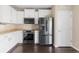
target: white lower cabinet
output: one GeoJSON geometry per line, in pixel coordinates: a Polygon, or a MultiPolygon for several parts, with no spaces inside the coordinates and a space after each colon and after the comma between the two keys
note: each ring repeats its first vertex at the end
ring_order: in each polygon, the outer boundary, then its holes
{"type": "Polygon", "coordinates": [[[0,36],[0,53],[4,53],[7,52],[13,47],[17,44],[18,40],[17,39],[16,32],[10,32],[12,33],[8,33],[1,35],[0,36]]]}
{"type": "Polygon", "coordinates": [[[3,53],[8,51],[9,46],[9,42],[7,38],[6,39],[5,35],[0,35],[0,53],[3,53]]]}

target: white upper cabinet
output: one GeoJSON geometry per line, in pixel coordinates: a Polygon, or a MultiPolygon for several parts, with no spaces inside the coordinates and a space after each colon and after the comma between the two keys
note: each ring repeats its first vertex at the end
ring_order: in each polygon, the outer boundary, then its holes
{"type": "Polygon", "coordinates": [[[10,22],[13,23],[17,23],[16,14],[17,13],[15,9],[11,7],[11,18],[10,22]]]}
{"type": "Polygon", "coordinates": [[[0,8],[0,22],[2,22],[7,23],[5,22],[9,23],[9,21],[11,18],[11,7],[7,5],[1,5],[0,8]]]}
{"type": "MultiPolygon", "coordinates": [[[[36,13],[35,9],[25,9],[24,12],[24,17],[27,18],[35,18],[36,17],[35,14],[36,13]]],[[[51,15],[51,10],[49,9],[38,9],[38,14],[39,16],[37,17],[45,17],[49,15],[51,15]]]]}
{"type": "Polygon", "coordinates": [[[40,9],[38,10],[39,14],[39,17],[45,17],[51,14],[51,10],[49,9],[40,9]]]}
{"type": "Polygon", "coordinates": [[[16,10],[10,6],[6,5],[1,5],[0,8],[0,22],[5,23],[16,23],[16,19],[17,21],[16,16],[16,10]]]}
{"type": "Polygon", "coordinates": [[[17,16],[16,14],[17,18],[17,23],[20,24],[24,24],[24,11],[17,11],[17,16]]]}
{"type": "Polygon", "coordinates": [[[24,12],[24,17],[27,18],[34,18],[35,16],[35,9],[25,9],[24,12]]]}

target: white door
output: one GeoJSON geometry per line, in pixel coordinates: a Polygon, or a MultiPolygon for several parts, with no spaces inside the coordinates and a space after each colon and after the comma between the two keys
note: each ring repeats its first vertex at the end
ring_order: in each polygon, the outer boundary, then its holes
{"type": "Polygon", "coordinates": [[[55,42],[56,40],[55,45],[58,46],[70,46],[71,45],[72,33],[72,12],[70,11],[59,11],[56,16],[57,19],[55,21],[55,26],[56,24],[55,31],[55,42]]]}

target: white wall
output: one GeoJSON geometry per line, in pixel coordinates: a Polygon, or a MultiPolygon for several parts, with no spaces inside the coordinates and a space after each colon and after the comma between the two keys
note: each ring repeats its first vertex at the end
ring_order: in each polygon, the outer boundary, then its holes
{"type": "MultiPolygon", "coordinates": [[[[9,51],[7,50],[9,50],[13,47],[18,43],[18,39],[20,38],[17,38],[21,36],[19,35],[18,37],[19,32],[17,31],[18,32],[13,32],[4,34],[0,34],[0,53],[4,53],[9,51]]],[[[16,18],[16,10],[10,6],[6,5],[1,5],[0,8],[0,22],[7,23],[18,23],[18,20],[16,18]]]]}
{"type": "Polygon", "coordinates": [[[72,33],[72,44],[73,42],[72,47],[73,47],[77,50],[79,51],[79,5],[75,5],[74,7],[73,5],[73,25],[72,30],[73,28],[72,33]]]}
{"type": "Polygon", "coordinates": [[[72,42],[71,44],[72,36],[72,11],[71,6],[66,6],[62,5],[64,6],[55,6],[55,30],[54,28],[55,32],[55,36],[54,34],[55,38],[54,37],[55,41],[54,39],[55,43],[55,45],[54,43],[55,47],[67,46],[71,46],[72,42]]]}

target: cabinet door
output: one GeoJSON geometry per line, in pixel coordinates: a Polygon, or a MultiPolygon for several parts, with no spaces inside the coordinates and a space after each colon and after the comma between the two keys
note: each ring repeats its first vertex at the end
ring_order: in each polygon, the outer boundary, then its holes
{"type": "Polygon", "coordinates": [[[0,5],[0,22],[6,23],[10,23],[9,22],[11,18],[11,10],[10,6],[6,5],[2,5],[1,7],[0,5]]]}
{"type": "Polygon", "coordinates": [[[39,17],[45,17],[51,14],[51,10],[47,9],[44,10],[40,9],[39,10],[39,17]]]}
{"type": "Polygon", "coordinates": [[[8,52],[5,50],[8,50],[8,43],[9,43],[7,39],[7,37],[6,39],[4,34],[2,35],[0,35],[0,53],[8,52]]]}
{"type": "Polygon", "coordinates": [[[17,19],[16,18],[16,10],[13,8],[11,8],[11,18],[10,22],[12,23],[16,23],[17,19]]]}
{"type": "Polygon", "coordinates": [[[25,10],[24,15],[24,17],[27,18],[34,18],[35,16],[35,9],[25,9],[24,12],[25,10]]]}
{"type": "Polygon", "coordinates": [[[20,24],[24,24],[24,11],[17,11],[17,16],[16,14],[17,18],[17,23],[20,24]]]}

